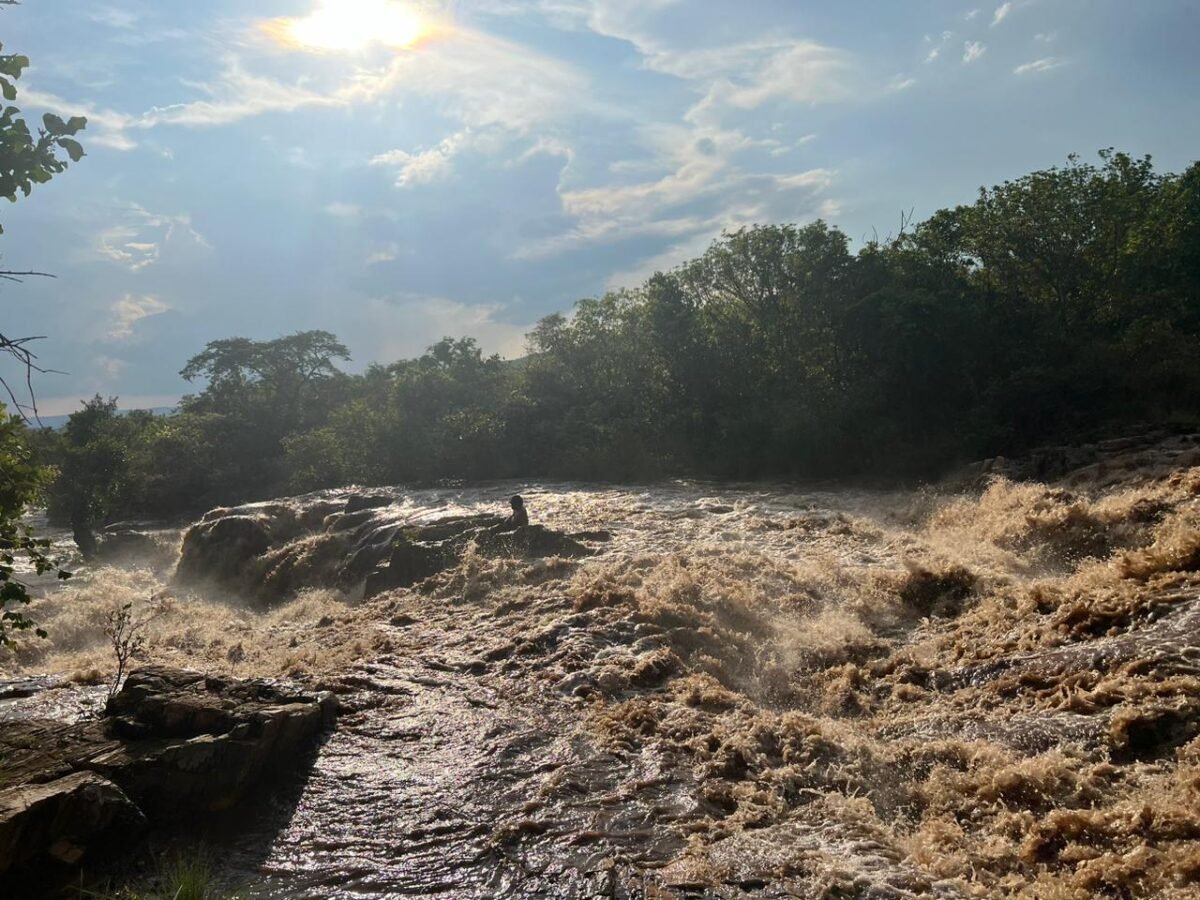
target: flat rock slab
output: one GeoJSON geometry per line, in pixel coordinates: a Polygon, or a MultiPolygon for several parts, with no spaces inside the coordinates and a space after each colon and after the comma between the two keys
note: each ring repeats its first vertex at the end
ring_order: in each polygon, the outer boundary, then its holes
{"type": "Polygon", "coordinates": [[[0,736],[0,872],[27,879],[44,869],[75,866],[100,846],[129,846],[146,826],[228,809],[246,797],[259,783],[296,762],[336,714],[336,700],[330,692],[309,694],[282,683],[209,677],[196,672],[156,666],[131,672],[121,692],[109,702],[104,718],[71,724],[42,720],[7,722],[0,736]]]}

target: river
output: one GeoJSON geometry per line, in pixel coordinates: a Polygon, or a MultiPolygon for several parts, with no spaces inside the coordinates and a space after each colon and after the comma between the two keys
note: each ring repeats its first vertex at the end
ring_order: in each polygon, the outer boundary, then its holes
{"type": "MultiPolygon", "coordinates": [[[[585,560],[468,557],[452,571],[366,601],[349,592],[316,586],[271,606],[225,591],[189,589],[170,582],[181,531],[160,529],[160,565],[96,568],[45,594],[30,610],[51,636],[0,658],[7,674],[62,674],[68,687],[0,705],[0,715],[82,715],[101,700],[112,662],[101,630],[105,610],[127,601],[148,616],[146,659],[248,676],[285,676],[340,693],[344,713],[303,774],[276,788],[252,820],[207,836],[224,888],[252,898],[474,897],[1074,897],[1110,890],[1130,896],[1191,896],[1200,867],[1193,814],[1200,784],[1200,751],[1192,724],[1200,715],[1200,580],[1185,554],[1200,533],[1200,469],[1166,468],[1162,474],[1063,487],[999,481],[983,493],[845,490],[675,482],[644,486],[528,484],[413,491],[393,488],[376,515],[407,524],[503,508],[508,494],[521,490],[535,523],[597,536],[585,560]],[[1151,803],[1154,821],[1133,821],[1151,803]],[[1172,732],[1155,710],[1171,711],[1172,732]]],[[[343,501],[349,491],[316,493],[242,511],[267,515],[343,501]]]]}

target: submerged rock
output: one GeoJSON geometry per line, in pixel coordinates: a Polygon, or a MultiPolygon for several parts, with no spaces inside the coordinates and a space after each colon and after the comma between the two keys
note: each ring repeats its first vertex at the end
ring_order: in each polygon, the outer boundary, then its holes
{"type": "Polygon", "coordinates": [[[68,724],[42,720],[9,722],[0,735],[0,873],[19,882],[34,879],[45,869],[60,873],[101,849],[134,841],[148,823],[155,826],[230,808],[245,799],[259,784],[298,761],[315,736],[334,721],[336,701],[332,694],[308,694],[279,683],[207,677],[196,672],[157,666],[133,671],[100,720],[68,724]]]}
{"type": "Polygon", "coordinates": [[[591,550],[568,535],[550,530],[540,525],[528,525],[505,531],[492,530],[501,520],[490,517],[468,517],[436,523],[422,528],[407,529],[393,541],[388,564],[369,574],[364,587],[364,596],[370,597],[387,590],[411,586],[457,564],[471,543],[482,556],[519,558],[550,557],[580,558],[592,554],[591,550]]]}

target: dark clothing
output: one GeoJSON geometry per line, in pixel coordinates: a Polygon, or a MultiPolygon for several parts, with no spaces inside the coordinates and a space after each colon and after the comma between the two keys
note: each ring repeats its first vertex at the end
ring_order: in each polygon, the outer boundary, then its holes
{"type": "Polygon", "coordinates": [[[512,514],[504,521],[504,528],[514,528],[526,526],[529,524],[528,514],[524,508],[514,509],[512,514]]]}

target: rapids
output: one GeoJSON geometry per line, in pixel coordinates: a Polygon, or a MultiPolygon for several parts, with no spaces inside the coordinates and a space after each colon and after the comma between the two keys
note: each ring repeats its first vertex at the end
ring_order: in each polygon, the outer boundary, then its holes
{"type": "MultiPolygon", "coordinates": [[[[461,564],[416,586],[366,600],[355,590],[311,586],[267,608],[231,592],[172,583],[181,531],[157,530],[165,553],[157,566],[94,569],[41,596],[30,612],[51,635],[0,655],[3,677],[64,676],[61,685],[26,698],[0,699],[0,715],[83,715],[100,703],[112,664],[102,631],[104,611],[126,601],[148,617],[148,659],[241,675],[286,676],[339,692],[344,710],[337,729],[314,753],[311,769],[275,788],[254,816],[206,835],[225,888],[247,898],[470,897],[977,897],[1197,896],[1200,870],[1200,469],[1193,439],[1178,439],[1148,462],[1074,477],[1070,487],[996,480],[973,492],[824,490],[685,482],[623,487],[549,483],[390,492],[372,516],[407,525],[503,509],[505,497],[519,488],[535,521],[568,532],[611,532],[585,560],[492,558],[469,552],[461,564]]],[[[303,518],[305,509],[338,507],[357,492],[340,490],[242,508],[232,513],[303,518]]],[[[297,554],[317,545],[311,533],[296,535],[297,554]]]]}

